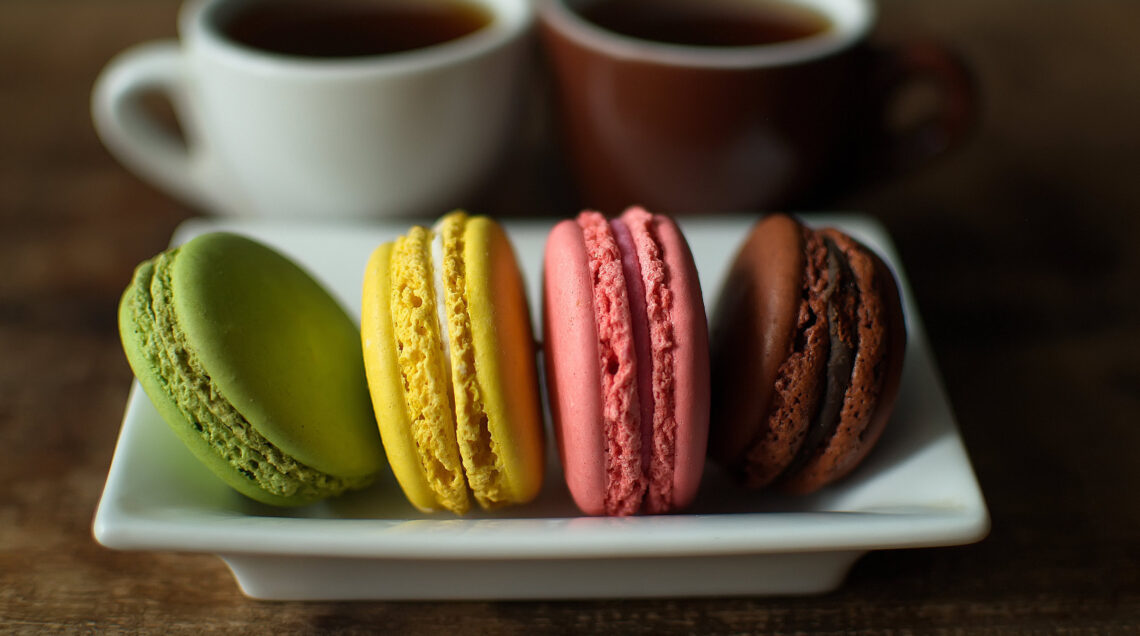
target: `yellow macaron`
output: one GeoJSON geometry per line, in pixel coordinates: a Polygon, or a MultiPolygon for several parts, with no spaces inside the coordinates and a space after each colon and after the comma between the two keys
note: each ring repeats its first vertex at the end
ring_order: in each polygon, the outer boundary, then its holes
{"type": "Polygon", "coordinates": [[[469,509],[469,492],[484,509],[531,501],[541,488],[544,465],[544,436],[535,359],[535,346],[521,274],[510,241],[498,224],[488,218],[456,212],[443,217],[433,229],[414,227],[404,236],[376,248],[368,263],[364,279],[361,328],[366,372],[379,429],[392,470],[410,502],[423,511],[446,509],[461,515],[469,509]]]}

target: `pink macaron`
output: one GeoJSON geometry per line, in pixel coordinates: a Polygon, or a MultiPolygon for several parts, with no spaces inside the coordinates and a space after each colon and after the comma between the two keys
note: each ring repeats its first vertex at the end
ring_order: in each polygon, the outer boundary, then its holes
{"type": "Polygon", "coordinates": [[[686,507],[695,497],[703,471],[708,431],[710,390],[707,327],[702,295],[691,252],[677,225],[671,219],[634,207],[612,221],[591,210],[556,225],[548,236],[544,264],[544,329],[546,373],[554,425],[567,484],[574,501],[584,513],[594,515],[661,514],[686,507]]]}

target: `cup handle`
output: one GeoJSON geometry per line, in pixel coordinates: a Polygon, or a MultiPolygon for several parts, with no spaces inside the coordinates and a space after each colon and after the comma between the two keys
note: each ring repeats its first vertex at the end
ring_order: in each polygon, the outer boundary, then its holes
{"type": "Polygon", "coordinates": [[[967,65],[951,48],[933,41],[914,40],[872,51],[878,83],[877,100],[871,107],[870,116],[879,124],[872,127],[874,138],[867,143],[869,157],[864,158],[866,168],[871,172],[870,180],[874,181],[910,172],[962,143],[972,131],[976,120],[977,91],[973,75],[967,65]],[[890,120],[890,114],[905,90],[925,83],[937,90],[937,104],[903,127],[890,120]]]}
{"type": "Polygon", "coordinates": [[[111,61],[96,80],[92,95],[92,115],[96,130],[104,144],[119,161],[145,179],[192,205],[206,209],[218,209],[221,203],[215,191],[206,184],[211,162],[201,145],[196,143],[189,111],[184,58],[179,44],[174,40],[148,43],[128,49],[111,61]],[[143,96],[159,92],[170,100],[179,123],[186,135],[186,143],[162,127],[143,106],[143,96]]]}

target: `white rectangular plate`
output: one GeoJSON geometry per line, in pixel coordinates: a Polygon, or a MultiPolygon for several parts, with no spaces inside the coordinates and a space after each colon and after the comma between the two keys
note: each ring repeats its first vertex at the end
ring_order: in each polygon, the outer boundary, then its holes
{"type": "MultiPolygon", "coordinates": [[[[118,549],[187,551],[218,554],[228,563],[246,595],[268,599],[399,599],[578,598],[815,593],[837,588],[853,562],[867,550],[954,545],[980,540],[989,529],[989,516],[963,445],[897,256],[881,225],[866,217],[853,215],[808,215],[807,223],[840,227],[878,251],[899,275],[910,337],[896,413],[874,451],[848,479],[817,494],[799,497],[743,491],[712,465],[708,468],[695,506],[684,514],[614,519],[582,517],[568,497],[553,450],[544,490],[532,504],[489,513],[477,511],[464,518],[420,514],[406,502],[390,474],[369,489],[299,509],[277,509],[257,504],[233,492],[196,461],[162,421],[136,382],[132,388],[109,477],[94,520],[94,535],[101,544],[118,549]]],[[[171,241],[177,245],[202,232],[226,230],[251,236],[293,257],[322,281],[353,315],[359,316],[363,269],[372,248],[406,231],[408,222],[347,226],[314,225],[222,220],[193,220],[180,227],[171,241]]],[[[681,224],[692,247],[710,312],[727,266],[756,216],[687,218],[681,224]]],[[[554,220],[505,221],[524,270],[532,309],[537,308],[544,240],[554,220]]]]}

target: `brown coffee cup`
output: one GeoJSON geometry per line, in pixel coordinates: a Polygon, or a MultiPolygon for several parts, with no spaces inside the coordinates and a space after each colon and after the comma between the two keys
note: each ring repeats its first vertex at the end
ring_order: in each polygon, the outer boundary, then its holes
{"type": "Polygon", "coordinates": [[[538,5],[544,45],[553,74],[559,118],[582,205],[615,211],[634,203],[673,213],[725,212],[823,204],[843,191],[885,179],[925,164],[966,138],[974,117],[974,91],[969,71],[950,49],[928,41],[885,47],[866,41],[876,18],[872,1],[866,0],[731,0],[540,0],[538,5]],[[645,33],[654,22],[697,7],[731,6],[737,10],[784,11],[774,19],[805,21],[790,32],[763,28],[764,14],[758,14],[755,41],[749,41],[748,17],[730,16],[731,36],[718,42],[717,22],[706,15],[680,14],[680,27],[645,33]],[[918,84],[937,88],[936,103],[904,126],[892,121],[901,92],[918,84]],[[616,17],[598,12],[621,4],[616,17]]]}

